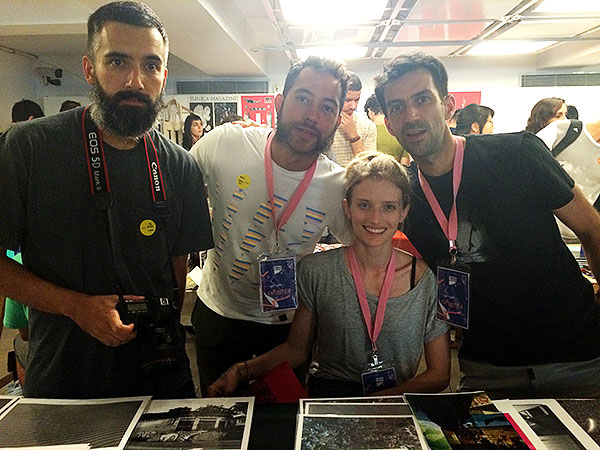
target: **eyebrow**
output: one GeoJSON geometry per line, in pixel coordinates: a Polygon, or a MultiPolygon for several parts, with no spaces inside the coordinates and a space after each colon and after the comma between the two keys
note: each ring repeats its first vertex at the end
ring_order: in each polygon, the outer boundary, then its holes
{"type": "MultiPolygon", "coordinates": [[[[105,58],[113,58],[115,57],[132,59],[132,56],[126,53],[115,51],[107,53],[104,57],[105,58]]],[[[151,54],[143,57],[144,60],[148,60],[155,61],[163,63],[163,59],[159,56],[155,54],[151,54]]]]}
{"type": "MultiPolygon", "coordinates": [[[[314,97],[314,93],[308,89],[306,88],[300,88],[295,92],[298,93],[305,93],[311,96],[312,97],[314,97]]],[[[324,100],[332,103],[337,106],[339,106],[337,99],[327,98],[324,99],[324,100]]]]}

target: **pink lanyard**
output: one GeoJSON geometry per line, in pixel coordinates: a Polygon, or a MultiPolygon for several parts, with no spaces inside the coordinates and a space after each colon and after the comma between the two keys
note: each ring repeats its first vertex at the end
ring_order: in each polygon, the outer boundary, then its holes
{"type": "Polygon", "coordinates": [[[271,146],[275,133],[271,133],[267,140],[265,148],[265,174],[268,192],[272,211],[272,215],[274,226],[276,233],[276,245],[278,248],[278,234],[279,230],[288,220],[295,210],[311,181],[315,172],[317,163],[317,157],[305,173],[303,178],[293,194],[279,219],[275,218],[274,186],[273,175],[273,166],[271,150],[271,146]]]}
{"type": "Polygon", "coordinates": [[[382,328],[385,311],[391,287],[394,279],[396,262],[396,253],[392,248],[392,253],[388,264],[386,273],[380,293],[378,301],[374,325],[372,323],[371,315],[367,300],[366,293],[357,260],[352,248],[348,246],[347,250],[352,274],[359,301],[360,306],[372,347],[372,351],[376,354],[377,350],[376,343],[382,328]]]}
{"type": "Polygon", "coordinates": [[[457,212],[457,196],[461,181],[463,164],[465,141],[464,137],[454,137],[455,153],[453,167],[453,203],[448,220],[441,208],[437,199],[430,186],[420,169],[418,173],[420,184],[428,202],[442,230],[449,241],[449,248],[453,264],[456,260],[457,249],[456,242],[458,229],[457,212]]]}

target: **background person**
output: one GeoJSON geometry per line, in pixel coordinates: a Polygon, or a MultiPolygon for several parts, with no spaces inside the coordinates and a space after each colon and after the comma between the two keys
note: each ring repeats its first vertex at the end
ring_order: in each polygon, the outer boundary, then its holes
{"type": "Polygon", "coordinates": [[[385,125],[385,117],[374,93],[366,100],[364,108],[367,117],[377,126],[377,150],[384,153],[394,156],[402,165],[410,165],[410,155],[402,147],[395,138],[388,131],[385,125]]]}
{"type": "Polygon", "coordinates": [[[356,112],[361,95],[362,85],[360,78],[354,72],[348,72],[348,89],[342,110],[340,124],[334,136],[334,139],[327,153],[329,157],[344,168],[354,156],[364,150],[370,150],[372,151],[377,149],[377,129],[373,122],[364,117],[358,115],[356,112]]]}
{"type": "Polygon", "coordinates": [[[469,104],[462,109],[458,117],[455,130],[453,134],[462,136],[468,134],[491,134],[494,130],[493,120],[494,112],[491,108],[477,104],[469,104]]]}
{"type": "Polygon", "coordinates": [[[79,102],[71,100],[65,100],[61,105],[59,112],[62,112],[81,107],[81,105],[79,102]]]}
{"type": "Polygon", "coordinates": [[[542,99],[535,104],[531,111],[530,117],[528,118],[525,130],[535,134],[553,121],[566,119],[567,107],[564,99],[553,97],[542,99]]]}
{"type": "Polygon", "coordinates": [[[41,108],[37,103],[27,99],[22,99],[14,104],[12,108],[11,113],[12,122],[15,123],[27,121],[36,118],[44,117],[44,114],[41,108]]]}
{"type": "Polygon", "coordinates": [[[184,122],[183,138],[182,145],[185,149],[189,151],[192,147],[203,135],[203,123],[201,117],[193,113],[190,113],[186,118],[184,122]]]}
{"type": "Polygon", "coordinates": [[[448,339],[448,325],[436,319],[437,304],[436,297],[437,285],[434,275],[424,262],[392,246],[392,237],[409,210],[409,181],[405,171],[392,156],[373,152],[363,152],[348,164],[345,180],[344,210],[353,234],[352,245],[306,256],[299,264],[299,287],[301,302],[286,342],[259,357],[234,365],[207,390],[211,396],[232,395],[237,388],[242,374],[255,379],[287,360],[293,368],[310,358],[312,349],[316,348],[313,365],[316,369],[309,382],[309,396],[317,397],[362,396],[365,383],[361,382],[361,374],[368,372],[375,342],[378,356],[383,362],[380,371],[390,367],[395,369],[396,386],[373,392],[377,395],[394,395],[406,392],[438,392],[447,387],[450,376],[450,355],[448,339]],[[377,323],[382,306],[386,304],[380,335],[368,333],[366,323],[377,323]],[[366,289],[365,305],[371,315],[365,319],[358,293],[366,289]],[[427,366],[423,373],[416,375],[420,357],[423,351],[427,366]],[[384,293],[384,285],[389,287],[389,300],[384,293]],[[357,276],[362,280],[363,288],[356,282],[357,276]],[[358,263],[353,268],[352,257],[358,263]]]}

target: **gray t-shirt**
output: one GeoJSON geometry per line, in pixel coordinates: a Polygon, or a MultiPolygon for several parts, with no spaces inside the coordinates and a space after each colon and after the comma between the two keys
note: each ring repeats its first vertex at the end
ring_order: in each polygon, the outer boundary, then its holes
{"type": "MultiPolygon", "coordinates": [[[[352,276],[344,261],[344,248],[308,255],[299,262],[298,275],[298,285],[300,296],[306,307],[317,315],[317,348],[314,359],[318,364],[318,372],[314,376],[322,378],[360,382],[360,374],[365,371],[371,351],[371,345],[361,311],[352,276]]],[[[389,299],[380,335],[377,342],[380,358],[394,365],[398,384],[411,378],[416,374],[423,346],[448,330],[448,325],[436,319],[436,282],[434,274],[428,269],[413,289],[402,296],[389,299]]],[[[377,296],[366,295],[373,320],[378,302],[377,296]]]]}

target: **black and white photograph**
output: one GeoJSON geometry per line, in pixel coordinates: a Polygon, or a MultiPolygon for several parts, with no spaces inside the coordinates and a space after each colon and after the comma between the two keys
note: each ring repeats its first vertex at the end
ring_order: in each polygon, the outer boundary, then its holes
{"type": "Polygon", "coordinates": [[[426,448],[421,442],[413,416],[338,416],[316,415],[301,415],[298,419],[295,450],[348,450],[352,449],[373,450],[393,449],[398,450],[421,450],[426,448]]]}
{"type": "Polygon", "coordinates": [[[584,450],[587,448],[577,440],[573,434],[556,416],[549,406],[542,404],[532,403],[515,406],[521,417],[525,419],[530,428],[538,435],[548,450],[584,450]]]}
{"type": "Polygon", "coordinates": [[[21,398],[0,417],[0,429],[12,431],[8,433],[0,433],[0,448],[11,447],[28,447],[75,444],[89,444],[91,449],[106,450],[119,450],[123,449],[138,420],[150,401],[150,397],[132,397],[130,398],[83,400],[58,400],[21,398]]]}
{"type": "Polygon", "coordinates": [[[254,404],[254,397],[171,400],[158,400],[152,401],[148,409],[141,418],[127,445],[127,449],[139,450],[152,449],[208,449],[213,450],[230,449],[243,450],[247,449],[254,404]]]}
{"type": "Polygon", "coordinates": [[[412,415],[412,411],[407,403],[388,403],[384,402],[372,403],[364,403],[308,403],[306,414],[315,415],[326,415],[367,416],[402,415],[412,415]]]}
{"type": "Polygon", "coordinates": [[[208,132],[215,127],[214,110],[214,103],[210,102],[200,102],[202,103],[191,102],[189,109],[195,114],[201,117],[204,127],[204,132],[208,132]]]}
{"type": "Polygon", "coordinates": [[[557,401],[559,404],[573,419],[594,441],[598,445],[600,445],[600,399],[558,399],[557,401]]]}
{"type": "Polygon", "coordinates": [[[6,409],[14,402],[18,400],[18,397],[8,396],[0,396],[0,414],[6,409]]]}
{"type": "Polygon", "coordinates": [[[236,114],[238,114],[238,104],[235,102],[214,102],[214,120],[215,126],[219,125],[225,117],[236,114]]]}
{"type": "Polygon", "coordinates": [[[299,404],[299,414],[307,414],[307,405],[311,403],[406,403],[404,396],[400,395],[394,396],[379,396],[357,397],[347,397],[325,398],[316,398],[300,399],[299,404]]]}
{"type": "MultiPolygon", "coordinates": [[[[600,446],[592,437],[595,426],[595,420],[590,421],[580,416],[575,420],[566,409],[561,406],[563,402],[574,411],[577,409],[574,404],[567,401],[551,399],[525,399],[521,400],[510,400],[494,401],[495,405],[503,412],[509,414],[522,431],[536,448],[552,450],[558,449],[565,450],[577,450],[581,449],[592,450],[600,450],[600,446]],[[592,431],[591,435],[588,430],[592,431]]],[[[593,408],[590,403],[588,412],[594,417],[593,408]]]]}

